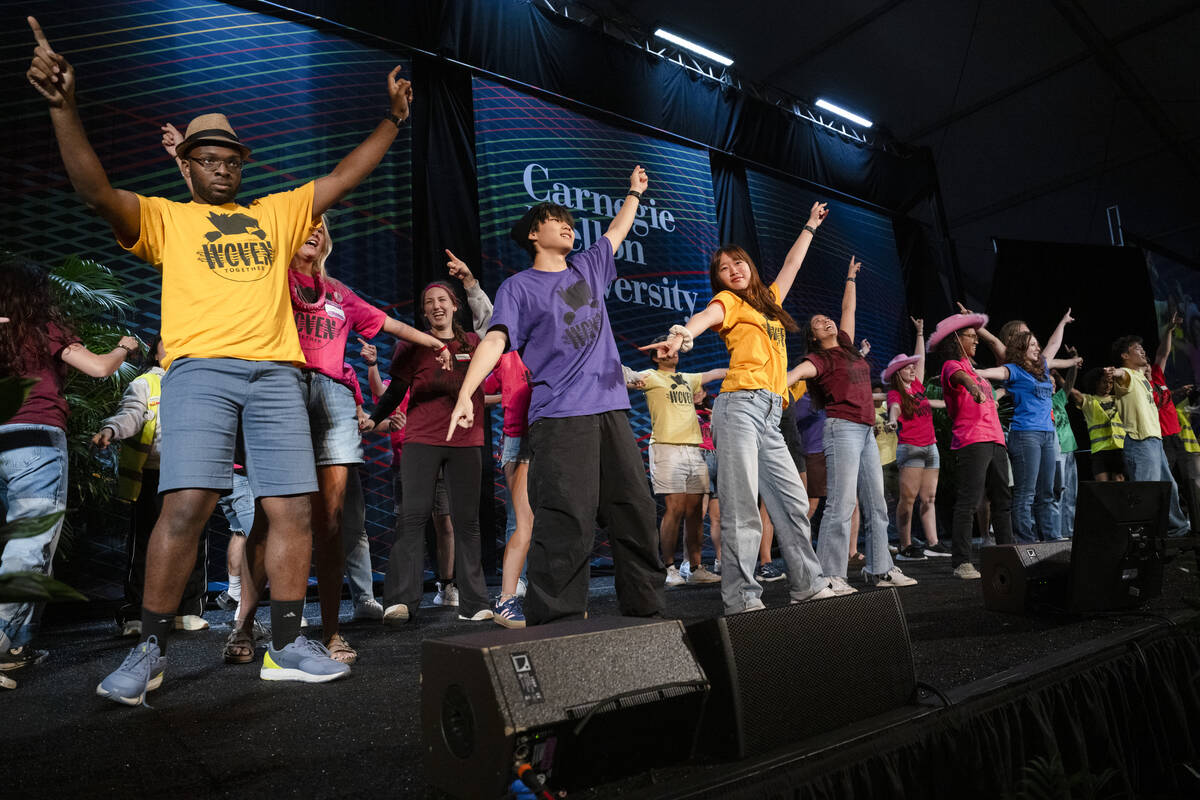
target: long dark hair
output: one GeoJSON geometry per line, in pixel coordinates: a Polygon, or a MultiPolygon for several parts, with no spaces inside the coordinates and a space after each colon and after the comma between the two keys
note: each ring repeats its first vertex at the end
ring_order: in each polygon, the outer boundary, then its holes
{"type": "Polygon", "coordinates": [[[711,258],[709,267],[710,283],[714,296],[722,291],[730,291],[736,295],[768,319],[780,322],[787,331],[796,332],[801,330],[795,321],[774,298],[769,287],[762,282],[755,264],[747,252],[738,245],[726,244],[716,250],[711,258]],[[750,279],[747,287],[742,290],[736,290],[725,287],[719,280],[720,261],[723,254],[736,261],[742,261],[747,264],[750,270],[750,279]]]}
{"type": "Polygon", "coordinates": [[[71,328],[53,301],[48,272],[39,266],[19,257],[6,254],[0,261],[0,314],[9,318],[9,323],[0,323],[0,376],[8,377],[29,374],[50,362],[52,356],[48,325],[53,323],[67,334],[71,334],[71,328]]]}
{"type": "MultiPolygon", "coordinates": [[[[819,315],[813,315],[806,318],[803,329],[806,347],[806,351],[812,353],[819,352],[823,349],[819,339],[814,332],[812,326],[812,321],[814,317],[819,315]]],[[[836,349],[840,350],[848,360],[855,360],[863,358],[862,354],[852,343],[848,346],[842,344],[839,339],[836,349]]]]}
{"type": "MultiPolygon", "coordinates": [[[[459,322],[457,311],[452,318],[452,328],[454,339],[459,344],[460,352],[469,353],[473,351],[473,347],[470,343],[465,330],[459,322]]],[[[422,315],[424,316],[423,306],[425,297],[428,291],[433,288],[440,288],[446,291],[461,310],[462,304],[454,288],[444,281],[433,281],[422,290],[421,299],[422,315]]],[[[426,326],[431,329],[431,325],[426,317],[426,326]]]]}
{"type": "Polygon", "coordinates": [[[1026,357],[1026,353],[1033,335],[1031,331],[1025,331],[1015,335],[1006,342],[1005,362],[1015,364],[1034,376],[1040,381],[1044,381],[1046,378],[1044,357],[1035,363],[1026,357]]]}
{"type": "Polygon", "coordinates": [[[910,418],[914,417],[918,408],[918,402],[915,396],[905,387],[899,374],[900,370],[896,370],[890,377],[889,382],[892,389],[896,390],[899,394],[901,399],[900,404],[901,413],[904,418],[910,418]]]}

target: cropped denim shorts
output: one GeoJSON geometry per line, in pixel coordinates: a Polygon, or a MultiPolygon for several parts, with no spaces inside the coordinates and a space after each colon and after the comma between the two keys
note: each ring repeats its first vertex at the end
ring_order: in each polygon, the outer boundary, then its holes
{"type": "Polygon", "coordinates": [[[940,469],[940,457],[936,443],[926,446],[918,446],[901,443],[897,445],[897,453],[896,462],[899,468],[940,469]]]}
{"type": "Polygon", "coordinates": [[[358,428],[354,395],[350,388],[324,374],[311,370],[305,370],[302,377],[316,466],[363,463],[362,435],[358,428]]]}

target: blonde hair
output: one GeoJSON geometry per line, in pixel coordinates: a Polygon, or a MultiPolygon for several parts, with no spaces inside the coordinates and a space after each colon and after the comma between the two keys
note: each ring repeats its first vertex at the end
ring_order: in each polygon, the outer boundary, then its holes
{"type": "Polygon", "coordinates": [[[325,265],[331,254],[333,246],[329,222],[326,214],[322,214],[318,224],[313,226],[314,230],[319,228],[324,230],[323,243],[315,263],[318,276],[322,282],[328,282],[328,276],[325,265]]]}

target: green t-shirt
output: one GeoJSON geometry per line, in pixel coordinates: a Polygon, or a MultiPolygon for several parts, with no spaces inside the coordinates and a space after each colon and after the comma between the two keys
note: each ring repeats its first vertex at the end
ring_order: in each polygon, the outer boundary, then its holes
{"type": "Polygon", "coordinates": [[[1066,411],[1067,397],[1065,390],[1061,389],[1052,394],[1052,413],[1061,453],[1073,453],[1078,449],[1076,440],[1066,411]]]}

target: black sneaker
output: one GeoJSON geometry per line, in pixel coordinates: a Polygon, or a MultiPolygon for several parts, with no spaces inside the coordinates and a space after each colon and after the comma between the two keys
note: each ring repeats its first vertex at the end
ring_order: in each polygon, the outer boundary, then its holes
{"type": "Polygon", "coordinates": [[[232,611],[237,608],[239,601],[231,596],[227,590],[222,590],[215,599],[216,604],[221,610],[228,611],[232,611]]]}
{"type": "Polygon", "coordinates": [[[926,545],[923,549],[924,555],[928,557],[950,557],[952,554],[952,549],[947,543],[940,541],[933,545],[926,545]]]}
{"type": "Polygon", "coordinates": [[[896,556],[896,561],[915,561],[926,560],[927,557],[922,547],[915,544],[911,544],[908,546],[900,548],[896,556]]]}
{"type": "Polygon", "coordinates": [[[0,671],[13,671],[31,665],[35,665],[42,662],[48,655],[48,651],[35,649],[27,645],[9,649],[0,656],[0,671]]]}
{"type": "Polygon", "coordinates": [[[761,565],[755,573],[755,577],[760,583],[773,582],[785,579],[787,575],[785,571],[776,566],[772,563],[766,563],[761,565]]]}

